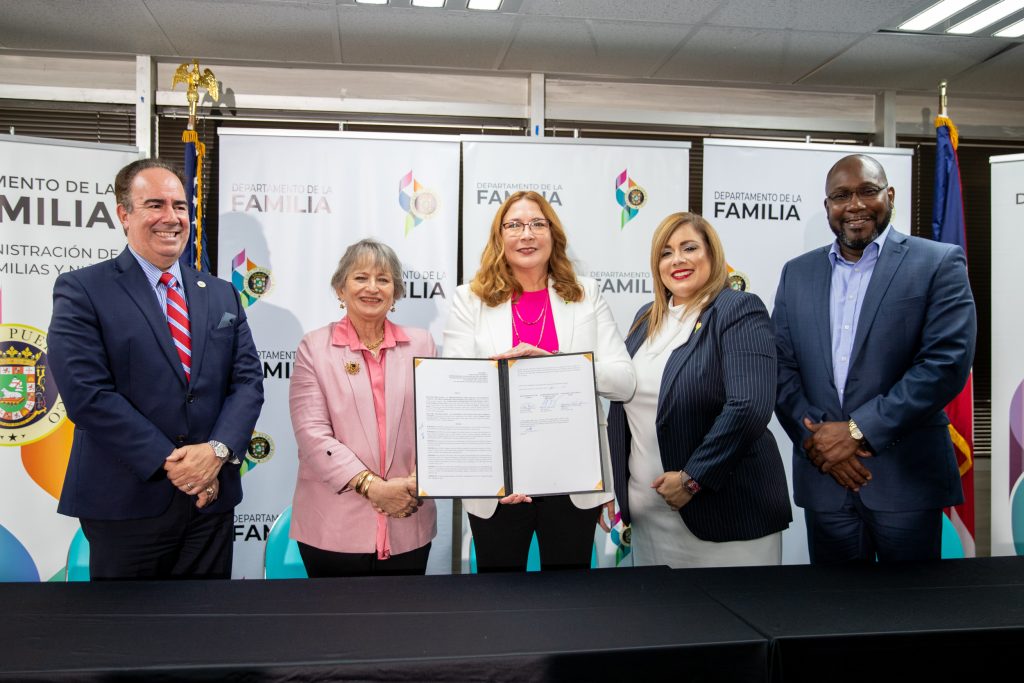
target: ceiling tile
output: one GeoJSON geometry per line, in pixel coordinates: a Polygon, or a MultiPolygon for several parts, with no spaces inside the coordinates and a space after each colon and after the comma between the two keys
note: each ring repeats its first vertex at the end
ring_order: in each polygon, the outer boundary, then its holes
{"type": "Polygon", "coordinates": [[[540,15],[571,18],[584,18],[625,21],[651,21],[667,23],[693,25],[700,22],[714,9],[723,3],[719,0],[645,0],[638,2],[624,2],[620,0],[525,0],[519,13],[525,15],[540,15]]]}
{"type": "Polygon", "coordinates": [[[966,69],[982,61],[1005,46],[1005,42],[990,38],[892,34],[879,34],[868,37],[800,82],[801,85],[822,85],[879,90],[883,89],[930,90],[943,78],[952,78],[966,69]]]}
{"type": "Polygon", "coordinates": [[[1013,49],[998,55],[974,68],[962,76],[949,79],[949,90],[950,94],[961,93],[983,94],[1018,93],[1024,92],[1024,44],[1016,43],[1013,49]]]}
{"type": "Polygon", "coordinates": [[[514,30],[517,19],[512,15],[441,11],[426,9],[387,7],[355,7],[339,6],[342,36],[342,57],[345,64],[411,66],[491,69],[495,67],[514,30]]]}
{"type": "Polygon", "coordinates": [[[646,77],[669,56],[689,29],[683,26],[642,23],[620,23],[601,21],[584,22],[566,19],[530,17],[524,19],[502,65],[503,69],[566,74],[596,74],[639,77],[646,77]]]}
{"type": "Polygon", "coordinates": [[[656,73],[655,77],[701,81],[724,81],[750,83],[789,84],[825,61],[857,39],[856,35],[814,32],[765,30],[704,26],[691,38],[677,54],[656,73]]]}
{"type": "Polygon", "coordinates": [[[712,25],[754,28],[766,28],[823,31],[834,31],[844,33],[872,33],[881,28],[891,27],[905,19],[909,18],[935,0],[866,0],[827,2],[819,0],[776,0],[752,2],[748,0],[732,0],[720,4],[722,8],[707,20],[712,25]]]}
{"type": "Polygon", "coordinates": [[[174,2],[149,2],[149,6],[181,57],[200,55],[209,58],[242,59],[258,59],[277,62],[337,63],[341,57],[338,43],[337,12],[334,3],[243,0],[174,0],[174,2]]]}
{"type": "Polygon", "coordinates": [[[77,2],[73,0],[0,0],[0,44],[12,49],[25,49],[136,54],[167,54],[173,50],[141,0],[92,0],[88,2],[77,2]]]}

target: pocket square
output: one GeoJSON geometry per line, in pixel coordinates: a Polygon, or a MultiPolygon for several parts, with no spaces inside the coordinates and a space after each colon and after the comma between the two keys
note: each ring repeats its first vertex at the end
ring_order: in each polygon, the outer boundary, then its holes
{"type": "Polygon", "coordinates": [[[236,319],[236,315],[228,312],[224,312],[222,317],[216,329],[220,330],[234,325],[236,319]]]}

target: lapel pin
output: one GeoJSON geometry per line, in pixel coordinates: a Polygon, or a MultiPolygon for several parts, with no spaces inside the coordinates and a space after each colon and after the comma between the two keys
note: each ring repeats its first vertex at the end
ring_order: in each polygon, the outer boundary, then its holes
{"type": "Polygon", "coordinates": [[[702,323],[698,319],[698,321],[695,326],[693,332],[696,333],[702,327],[702,323]]]}
{"type": "Polygon", "coordinates": [[[205,288],[207,286],[206,285],[205,281],[199,280],[197,282],[197,286],[201,288],[205,288]]]}
{"type": "Polygon", "coordinates": [[[357,375],[360,371],[360,363],[350,361],[345,363],[345,367],[346,371],[349,375],[357,375]]]}

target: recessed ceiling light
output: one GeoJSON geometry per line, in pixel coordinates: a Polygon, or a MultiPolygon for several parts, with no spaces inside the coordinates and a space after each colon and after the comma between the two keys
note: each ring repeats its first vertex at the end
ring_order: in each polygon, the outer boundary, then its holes
{"type": "Polygon", "coordinates": [[[1024,20],[1021,20],[1002,29],[994,33],[993,36],[1008,38],[1016,38],[1024,36],[1024,20]]]}
{"type": "Polygon", "coordinates": [[[416,7],[433,8],[443,8],[445,4],[445,0],[412,0],[411,4],[416,7]]]}
{"type": "Polygon", "coordinates": [[[358,4],[383,5],[387,5],[389,0],[356,0],[357,5],[358,4]]]}
{"type": "Polygon", "coordinates": [[[995,4],[948,29],[946,33],[957,34],[972,34],[1008,16],[1024,7],[1024,0],[1003,0],[995,4]]]}
{"type": "Polygon", "coordinates": [[[498,10],[501,4],[501,0],[469,0],[466,8],[472,10],[493,11],[498,10]]]}
{"type": "Polygon", "coordinates": [[[945,20],[978,1],[976,0],[943,0],[928,8],[897,27],[899,30],[910,31],[923,31],[945,20]]]}

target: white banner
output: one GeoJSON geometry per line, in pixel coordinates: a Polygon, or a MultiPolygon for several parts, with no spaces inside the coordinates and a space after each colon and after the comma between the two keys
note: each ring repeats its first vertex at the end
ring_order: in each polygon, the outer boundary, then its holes
{"type": "Polygon", "coordinates": [[[992,451],[991,474],[991,555],[1024,555],[1024,405],[1024,355],[1019,348],[1024,335],[1024,297],[1020,285],[1020,256],[1024,251],[1024,154],[990,157],[991,168],[992,330],[992,451]]]}
{"type": "MultiPolygon", "coordinates": [[[[720,234],[727,260],[737,279],[745,282],[746,289],[759,295],[771,311],[782,267],[788,260],[833,240],[824,208],[826,174],[833,164],[846,155],[860,153],[875,157],[885,168],[890,186],[896,190],[892,223],[897,230],[909,234],[912,182],[912,153],[909,149],[713,139],[704,141],[703,204],[704,215],[720,234]]],[[[806,531],[802,510],[794,506],[794,522],[783,536],[783,563],[807,563],[806,531]]],[[[791,482],[791,462],[792,442],[773,417],[771,428],[777,440],[791,482]]]]}
{"type": "MultiPolygon", "coordinates": [[[[463,279],[469,282],[476,273],[495,212],[508,195],[519,190],[533,190],[543,195],[555,209],[567,233],[569,254],[579,275],[596,278],[622,331],[626,332],[639,308],[654,298],[650,270],[650,242],[654,229],[668,214],[689,209],[689,143],[545,138],[515,139],[497,137],[463,136],[463,279]]],[[[610,536],[599,530],[596,536],[600,567],[620,565],[629,546],[621,546],[618,529],[610,536]]],[[[463,541],[463,567],[469,570],[468,541],[463,541]]]]}
{"type": "MultiPolygon", "coordinates": [[[[218,274],[231,280],[242,296],[264,369],[266,399],[243,470],[244,500],[236,510],[234,578],[262,578],[264,541],[275,518],[291,504],[297,468],[296,447],[288,410],[288,382],[297,345],[304,334],[342,317],[335,294],[328,283],[347,245],[369,236],[392,246],[402,261],[407,294],[390,318],[398,324],[430,329],[438,345],[456,282],[458,211],[459,145],[452,137],[367,135],[319,132],[224,129],[220,131],[220,210],[218,274]]],[[[451,502],[438,501],[438,534],[431,551],[429,573],[449,573],[451,553],[451,502]]]]}
{"type": "Polygon", "coordinates": [[[52,285],[59,274],[112,258],[125,248],[126,241],[118,219],[112,184],[119,168],[139,157],[136,149],[129,147],[0,135],[0,581],[62,580],[70,541],[79,526],[77,520],[56,514],[56,507],[69,457],[73,426],[67,419],[47,366],[46,331],[50,320],[52,285]]]}

